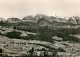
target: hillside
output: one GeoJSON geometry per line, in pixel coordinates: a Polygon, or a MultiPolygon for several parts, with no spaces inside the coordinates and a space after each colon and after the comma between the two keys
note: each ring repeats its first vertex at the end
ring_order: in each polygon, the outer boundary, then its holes
{"type": "Polygon", "coordinates": [[[41,14],[39,14],[35,16],[27,16],[22,19],[23,20],[16,18],[8,18],[7,21],[0,21],[0,56],[4,57],[11,56],[28,57],[61,57],[59,56],[66,57],[75,57],[73,56],[77,57],[77,53],[78,55],[80,52],[80,29],[79,18],[78,16],[74,17],[71,17],[67,19],[65,18],[55,17],[57,16],[53,17],[55,16],[48,16],[41,14]]]}
{"type": "Polygon", "coordinates": [[[63,57],[64,55],[65,57],[64,52],[68,57],[72,55],[72,56],[76,56],[77,52],[78,51],[79,51],[80,44],[78,43],[80,43],[80,39],[76,37],[71,36],[68,34],[80,34],[76,32],[78,31],[79,33],[80,29],[63,29],[55,30],[51,30],[46,27],[42,27],[44,28],[40,28],[39,30],[28,29],[30,30],[19,30],[8,28],[0,28],[0,33],[1,31],[0,36],[0,49],[1,47],[4,51],[2,52],[3,56],[2,54],[3,57],[6,56],[24,56],[22,57],[27,56],[25,57],[30,56],[31,53],[32,55],[32,57],[37,56],[35,57],[40,57],[40,55],[43,57],[52,57],[52,56],[56,57],[57,56],[55,55],[60,56],[61,53],[63,57]],[[32,50],[33,50],[34,53],[28,52],[32,50]]]}

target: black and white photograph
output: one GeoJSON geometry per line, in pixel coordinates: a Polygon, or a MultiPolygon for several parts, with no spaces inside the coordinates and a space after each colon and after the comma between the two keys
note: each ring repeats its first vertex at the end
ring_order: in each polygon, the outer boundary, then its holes
{"type": "Polygon", "coordinates": [[[80,0],[0,0],[0,57],[80,57],[80,0]]]}

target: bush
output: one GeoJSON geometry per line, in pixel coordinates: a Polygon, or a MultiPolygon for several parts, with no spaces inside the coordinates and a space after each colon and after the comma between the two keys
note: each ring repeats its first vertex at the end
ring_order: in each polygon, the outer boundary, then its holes
{"type": "Polygon", "coordinates": [[[58,48],[57,51],[62,52],[67,52],[62,48],[58,48]]]}
{"type": "MultiPolygon", "coordinates": [[[[48,42],[54,43],[54,40],[52,39],[53,36],[58,36],[58,37],[61,37],[63,41],[80,42],[80,39],[76,37],[70,36],[70,34],[77,34],[80,33],[80,29],[56,29],[56,30],[55,29],[50,29],[46,26],[45,27],[41,27],[37,29],[33,29],[33,28],[32,29],[26,28],[26,29],[20,29],[17,27],[17,29],[25,31],[34,32],[34,33],[37,33],[37,35],[34,36],[34,35],[30,35],[30,34],[27,36],[26,37],[19,37],[21,33],[20,32],[17,32],[17,33],[16,32],[8,33],[7,36],[11,38],[27,39],[26,40],[40,40],[40,41],[47,41],[48,42]],[[16,34],[16,35],[15,34],[16,34]],[[39,35],[38,35],[39,34],[39,35]],[[15,36],[14,35],[15,35],[15,36]]],[[[14,27],[15,28],[15,27],[14,27]]]]}
{"type": "Polygon", "coordinates": [[[2,51],[4,50],[0,49],[0,53],[4,52],[2,51]]]}
{"type": "Polygon", "coordinates": [[[10,38],[15,38],[20,39],[21,37],[20,38],[21,32],[13,31],[11,32],[9,32],[5,35],[10,38]]]}

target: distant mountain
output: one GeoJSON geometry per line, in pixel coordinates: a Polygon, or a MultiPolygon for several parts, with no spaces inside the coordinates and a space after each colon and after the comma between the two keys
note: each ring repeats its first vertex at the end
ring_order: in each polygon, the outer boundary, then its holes
{"type": "Polygon", "coordinates": [[[77,22],[75,18],[74,17],[70,17],[66,22],[68,23],[77,24],[77,22]]]}
{"type": "Polygon", "coordinates": [[[80,17],[76,16],[74,17],[70,17],[66,19],[67,18],[62,18],[55,16],[49,16],[42,14],[38,14],[34,16],[29,15],[31,16],[27,16],[22,19],[23,22],[33,22],[37,23],[39,21],[37,20],[43,19],[48,20],[50,22],[57,22],[67,23],[71,24],[69,23],[74,24],[80,24],[80,17]]]}
{"type": "Polygon", "coordinates": [[[76,16],[74,17],[76,20],[77,24],[80,24],[80,17],[76,16]]]}
{"type": "Polygon", "coordinates": [[[66,22],[66,19],[64,18],[62,18],[51,16],[50,17],[51,22],[66,22]]]}
{"type": "Polygon", "coordinates": [[[72,17],[69,18],[69,20],[68,18],[66,22],[69,23],[76,24],[80,24],[80,17],[76,16],[72,17]]]}
{"type": "Polygon", "coordinates": [[[33,17],[35,16],[27,16],[23,18],[22,21],[25,22],[35,22],[36,24],[37,20],[33,17]]]}
{"type": "Polygon", "coordinates": [[[47,20],[51,22],[66,22],[66,19],[53,16],[49,16],[42,14],[38,14],[33,18],[37,20],[43,19],[47,20]]]}
{"type": "Polygon", "coordinates": [[[39,20],[38,20],[37,24],[41,26],[45,26],[50,25],[50,21],[49,21],[45,19],[41,19],[39,20]]]}
{"type": "MultiPolygon", "coordinates": [[[[33,15],[27,16],[26,16],[22,19],[21,20],[17,18],[9,18],[8,17],[7,22],[12,23],[25,22],[23,23],[27,22],[31,22],[35,23],[39,22],[39,20],[45,20],[52,23],[53,22],[58,22],[67,23],[71,24],[69,23],[74,24],[80,24],[80,17],[76,16],[67,18],[66,20],[66,18],[62,18],[55,16],[49,16],[42,14],[38,14],[34,16],[33,15]]],[[[5,19],[4,18],[0,18],[0,21],[4,21],[5,19]]],[[[40,21],[42,22],[44,21],[40,21]]]]}
{"type": "Polygon", "coordinates": [[[49,16],[42,14],[37,14],[34,18],[38,20],[40,19],[44,19],[50,21],[50,20],[49,16]]]}
{"type": "Polygon", "coordinates": [[[21,22],[21,20],[17,18],[8,18],[7,21],[9,23],[16,23],[21,22]]]}
{"type": "Polygon", "coordinates": [[[1,21],[5,21],[7,20],[1,17],[0,20],[1,21]]]}

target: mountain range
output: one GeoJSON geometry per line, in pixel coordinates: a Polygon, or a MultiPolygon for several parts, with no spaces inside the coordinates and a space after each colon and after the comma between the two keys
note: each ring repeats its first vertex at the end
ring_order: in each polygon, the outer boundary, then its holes
{"type": "Polygon", "coordinates": [[[76,16],[67,18],[62,18],[55,16],[49,16],[41,14],[37,14],[36,16],[31,16],[33,15],[27,16],[25,16],[25,17],[21,19],[17,18],[8,18],[6,21],[4,18],[0,18],[0,21],[5,21],[11,23],[26,22],[32,22],[37,23],[40,19],[47,20],[50,22],[58,22],[67,23],[76,24],[80,24],[80,17],[76,16]]]}

